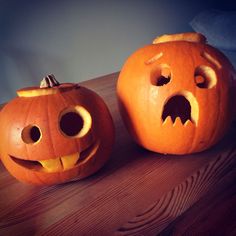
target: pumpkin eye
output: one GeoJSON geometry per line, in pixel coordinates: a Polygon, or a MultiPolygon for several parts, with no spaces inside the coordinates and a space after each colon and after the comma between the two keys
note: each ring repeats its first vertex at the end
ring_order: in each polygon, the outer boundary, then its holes
{"type": "Polygon", "coordinates": [[[60,127],[63,133],[67,135],[68,136],[74,136],[78,134],[81,130],[83,126],[83,120],[80,115],[75,112],[70,111],[72,112],[68,112],[64,114],[63,114],[60,120],[60,127]]]}
{"type": "Polygon", "coordinates": [[[205,89],[213,88],[216,84],[217,83],[216,74],[214,70],[210,67],[206,66],[201,65],[203,66],[199,66],[195,69],[194,78],[195,82],[197,86],[197,87],[205,89]]]}
{"type": "Polygon", "coordinates": [[[162,86],[170,82],[170,76],[166,77],[162,75],[157,79],[157,84],[156,85],[158,86],[162,86]]]}
{"type": "Polygon", "coordinates": [[[76,106],[73,110],[65,110],[62,114],[60,118],[59,125],[60,129],[64,135],[71,137],[81,137],[85,135],[91,127],[92,121],[91,122],[91,117],[87,110],[84,108],[80,106],[76,106]]]}
{"type": "Polygon", "coordinates": [[[23,142],[25,142],[27,144],[31,144],[35,143],[39,141],[41,137],[41,132],[39,128],[40,127],[38,127],[34,125],[29,125],[25,127],[22,131],[21,135],[23,142]]]}
{"type": "Polygon", "coordinates": [[[165,65],[160,65],[160,70],[159,68],[158,74],[153,75],[153,78],[151,80],[152,84],[156,86],[163,86],[169,83],[171,79],[171,72],[169,67],[165,65]]]}

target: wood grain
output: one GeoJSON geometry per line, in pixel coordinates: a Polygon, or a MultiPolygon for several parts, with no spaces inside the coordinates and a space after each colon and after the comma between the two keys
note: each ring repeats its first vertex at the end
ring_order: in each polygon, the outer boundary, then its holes
{"type": "MultiPolygon", "coordinates": [[[[225,178],[230,174],[233,176],[235,181],[236,174],[235,170],[232,169],[232,165],[236,165],[236,152],[234,148],[228,152],[223,153],[208,163],[198,170],[192,175],[188,177],[185,181],[178,185],[162,197],[147,209],[144,213],[140,214],[118,230],[118,231],[122,232],[121,235],[154,235],[157,233],[161,233],[170,223],[184,212],[195,203],[204,195],[216,188],[217,183],[222,181],[222,177],[225,178]]],[[[233,179],[231,184],[233,184],[233,179]]]]}
{"type": "Polygon", "coordinates": [[[112,114],[116,129],[116,143],[109,162],[100,171],[84,180],[50,187],[37,187],[20,183],[8,174],[4,167],[0,164],[0,235],[158,235],[177,235],[190,234],[217,235],[234,234],[236,230],[236,215],[233,209],[236,202],[236,189],[235,185],[236,175],[236,154],[235,143],[236,125],[233,125],[231,130],[222,141],[211,149],[198,154],[182,156],[162,155],[144,150],[135,144],[131,139],[123,125],[118,110],[115,93],[115,86],[118,73],[114,73],[103,77],[84,82],[83,85],[94,90],[105,100],[112,114]]]}

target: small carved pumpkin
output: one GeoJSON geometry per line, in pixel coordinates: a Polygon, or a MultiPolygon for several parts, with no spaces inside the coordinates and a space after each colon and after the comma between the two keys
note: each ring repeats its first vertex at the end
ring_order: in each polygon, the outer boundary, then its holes
{"type": "Polygon", "coordinates": [[[114,140],[114,129],[112,119],[108,110],[102,99],[94,92],[84,87],[70,83],[59,84],[51,74],[43,80],[40,87],[24,88],[17,91],[18,97],[10,101],[2,110],[0,114],[0,137],[1,135],[0,150],[3,164],[13,176],[22,181],[34,184],[45,185],[55,184],[69,181],[73,179],[80,179],[88,176],[95,172],[103,166],[108,159],[111,151],[114,140]]]}
{"type": "Polygon", "coordinates": [[[144,147],[155,152],[175,154],[184,154],[198,152],[206,149],[212,146],[224,135],[232,121],[232,79],[233,67],[227,58],[219,51],[206,43],[206,39],[203,35],[196,33],[183,33],[185,34],[165,35],[155,39],[152,45],[148,45],[138,50],[130,56],[124,65],[119,76],[117,87],[118,100],[122,117],[130,133],[137,142],[144,147]]]}

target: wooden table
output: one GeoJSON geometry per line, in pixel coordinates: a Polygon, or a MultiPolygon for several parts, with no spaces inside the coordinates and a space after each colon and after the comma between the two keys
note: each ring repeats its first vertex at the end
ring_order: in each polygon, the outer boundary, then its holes
{"type": "Polygon", "coordinates": [[[81,84],[95,91],[103,97],[111,112],[116,126],[116,143],[111,157],[107,164],[98,172],[85,180],[49,187],[38,187],[20,183],[8,174],[8,173],[0,163],[0,235],[110,235],[198,235],[236,235],[236,124],[232,125],[231,130],[223,140],[211,149],[198,154],[182,156],[162,155],[144,150],[133,142],[124,127],[118,111],[115,92],[115,86],[118,73],[114,73],[103,77],[88,81],[81,84]]]}

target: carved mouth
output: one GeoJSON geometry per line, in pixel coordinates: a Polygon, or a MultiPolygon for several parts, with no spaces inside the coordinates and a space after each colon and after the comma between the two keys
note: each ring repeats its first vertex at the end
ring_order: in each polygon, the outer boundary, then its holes
{"type": "Polygon", "coordinates": [[[185,91],[184,91],[179,94],[173,96],[168,99],[164,106],[162,114],[162,118],[163,124],[170,123],[170,122],[173,124],[178,123],[184,125],[191,123],[197,126],[199,110],[198,108],[198,104],[195,98],[192,94],[192,93],[185,91]]]}
{"type": "Polygon", "coordinates": [[[25,160],[9,155],[10,157],[15,163],[28,169],[32,169],[32,170],[51,173],[55,172],[59,172],[71,169],[86,162],[93,157],[97,150],[99,146],[99,142],[95,142],[95,143],[91,145],[86,149],[79,153],[79,152],[69,155],[61,157],[45,160],[35,161],[29,160],[25,160]]]}

